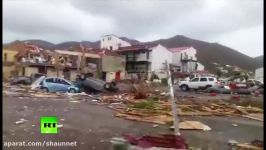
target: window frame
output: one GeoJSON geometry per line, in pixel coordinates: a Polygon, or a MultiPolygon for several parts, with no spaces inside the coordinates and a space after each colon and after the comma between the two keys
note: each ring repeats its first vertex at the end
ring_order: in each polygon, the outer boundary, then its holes
{"type": "Polygon", "coordinates": [[[201,77],[199,81],[202,82],[207,82],[209,80],[205,77],[202,78],[201,77]],[[207,79],[204,81],[202,81],[202,79],[207,79]]]}
{"type": "Polygon", "coordinates": [[[208,81],[215,81],[215,79],[213,78],[208,78],[208,81]],[[210,80],[211,79],[213,80],[210,80]]]}
{"type": "Polygon", "coordinates": [[[191,78],[190,82],[199,82],[199,78],[197,77],[192,79],[191,78]],[[197,79],[197,81],[195,81],[193,80],[197,79]]]}

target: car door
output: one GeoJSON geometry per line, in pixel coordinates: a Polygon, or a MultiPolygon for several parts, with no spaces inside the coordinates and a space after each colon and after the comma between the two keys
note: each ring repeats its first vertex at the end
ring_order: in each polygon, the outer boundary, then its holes
{"type": "Polygon", "coordinates": [[[207,78],[205,77],[201,77],[199,81],[199,87],[206,87],[208,84],[207,78]]]}
{"type": "Polygon", "coordinates": [[[55,81],[53,86],[55,91],[57,92],[61,92],[65,91],[64,84],[62,83],[62,79],[60,78],[55,78],[55,81]]]}
{"type": "Polygon", "coordinates": [[[191,79],[189,82],[189,88],[195,88],[193,89],[198,88],[199,78],[198,77],[191,79]]]}
{"type": "Polygon", "coordinates": [[[48,88],[49,91],[51,92],[55,92],[57,87],[56,86],[56,82],[55,78],[46,78],[43,83],[43,87],[48,88]]]}
{"type": "Polygon", "coordinates": [[[60,82],[61,86],[60,84],[61,88],[62,93],[63,92],[67,92],[69,87],[72,85],[68,82],[68,81],[64,79],[60,79],[60,82]]]}

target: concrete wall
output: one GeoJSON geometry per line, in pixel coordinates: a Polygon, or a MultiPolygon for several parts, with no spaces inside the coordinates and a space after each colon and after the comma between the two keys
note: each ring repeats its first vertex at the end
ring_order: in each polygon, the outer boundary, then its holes
{"type": "Polygon", "coordinates": [[[181,53],[175,52],[173,52],[172,57],[172,63],[176,65],[181,66],[181,53]]]}
{"type": "Polygon", "coordinates": [[[11,76],[11,72],[15,70],[15,67],[13,66],[3,66],[3,80],[5,81],[9,81],[9,77],[11,76]]]}
{"type": "Polygon", "coordinates": [[[255,70],[255,79],[260,81],[263,82],[264,77],[263,68],[264,67],[260,68],[259,68],[255,70]]]}
{"type": "Polygon", "coordinates": [[[74,70],[71,70],[70,75],[70,79],[71,81],[75,81],[77,76],[78,72],[74,70]]]}
{"type": "Polygon", "coordinates": [[[165,64],[164,64],[166,59],[169,62],[167,63],[172,63],[172,52],[170,52],[167,48],[160,45],[157,46],[153,48],[152,47],[151,60],[151,71],[156,73],[157,74],[159,78],[165,78],[166,76],[165,64]]]}
{"type": "Polygon", "coordinates": [[[139,53],[137,56],[136,61],[147,61],[151,60],[150,57],[150,55],[148,60],[147,58],[147,53],[148,53],[152,54],[150,52],[146,52],[144,53],[139,53]]]}
{"type": "Polygon", "coordinates": [[[198,62],[197,65],[198,63],[197,71],[203,71],[205,68],[203,64],[202,66],[202,64],[198,62]]]}
{"type": "MultiPolygon", "coordinates": [[[[25,67],[25,76],[31,76],[32,73],[39,73],[38,70],[38,68],[36,67],[25,67]]],[[[22,71],[21,69],[21,73],[22,75],[22,71]]]]}
{"type": "MultiPolygon", "coordinates": [[[[47,68],[47,76],[50,77],[57,77],[57,70],[54,68],[47,68]]],[[[59,77],[62,77],[63,75],[63,74],[62,70],[59,70],[59,77]]]]}
{"type": "MultiPolygon", "coordinates": [[[[116,72],[107,72],[106,75],[106,82],[110,82],[114,80],[115,80],[115,78],[116,72]]],[[[124,72],[120,72],[120,79],[122,80],[126,78],[126,73],[124,72]]]]}
{"type": "Polygon", "coordinates": [[[113,35],[105,35],[107,36],[103,36],[101,39],[101,49],[109,49],[110,51],[110,46],[112,46],[112,50],[117,50],[119,47],[120,44],[120,47],[131,46],[131,44],[125,41],[124,41],[113,35]]]}
{"type": "Polygon", "coordinates": [[[120,71],[124,72],[125,70],[125,61],[126,63],[125,57],[109,56],[103,56],[102,61],[102,71],[105,72],[113,72],[120,71]]]}
{"type": "MultiPolygon", "coordinates": [[[[181,56],[184,60],[185,56],[187,56],[187,59],[191,59],[196,61],[197,59],[196,55],[197,51],[197,50],[192,47],[189,48],[184,50],[183,50],[179,52],[173,52],[172,58],[172,62],[174,65],[181,66],[181,71],[188,71],[190,72],[195,71],[195,67],[196,63],[195,62],[191,62],[185,63],[182,64],[181,60],[181,56]]],[[[199,64],[197,69],[204,70],[204,66],[201,64],[199,64]]]]}
{"type": "Polygon", "coordinates": [[[5,61],[11,62],[15,62],[15,55],[19,52],[17,51],[16,51],[4,49],[2,52],[2,62],[5,61]],[[6,56],[6,60],[4,60],[4,59],[5,53],[7,57],[6,56]]]}

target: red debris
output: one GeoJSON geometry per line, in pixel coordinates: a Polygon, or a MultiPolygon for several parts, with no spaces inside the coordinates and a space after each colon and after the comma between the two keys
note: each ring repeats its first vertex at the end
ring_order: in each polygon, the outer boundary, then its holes
{"type": "Polygon", "coordinates": [[[185,139],[181,136],[169,135],[153,136],[145,136],[138,138],[135,137],[131,135],[124,135],[124,137],[130,144],[138,146],[142,148],[149,148],[154,147],[169,148],[184,149],[188,149],[188,145],[186,144],[185,139]]]}
{"type": "Polygon", "coordinates": [[[233,95],[231,98],[231,99],[236,100],[240,100],[240,96],[238,95],[233,95]]]}
{"type": "Polygon", "coordinates": [[[211,93],[210,96],[217,96],[217,93],[211,93]]]}

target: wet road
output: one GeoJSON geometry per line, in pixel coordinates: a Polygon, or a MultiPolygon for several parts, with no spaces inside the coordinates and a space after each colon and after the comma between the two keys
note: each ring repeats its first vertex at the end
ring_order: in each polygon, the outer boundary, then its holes
{"type": "MultiPolygon", "coordinates": [[[[137,135],[141,135],[150,134],[154,135],[168,133],[172,133],[167,126],[152,127],[153,124],[130,121],[119,118],[113,117],[112,111],[104,106],[95,105],[88,101],[72,102],[68,99],[42,98],[25,98],[11,97],[3,96],[3,140],[6,141],[62,141],[66,142],[77,141],[77,147],[14,147],[10,148],[4,147],[4,149],[26,149],[69,150],[91,150],[89,149],[106,150],[111,149],[110,138],[120,136],[124,133],[131,133],[137,135]],[[46,135],[40,134],[40,116],[57,116],[59,120],[59,124],[63,124],[63,128],[59,128],[59,133],[55,135],[46,135]],[[22,118],[29,121],[22,124],[15,124],[15,122],[22,118]]],[[[227,149],[227,143],[230,138],[240,142],[249,142],[255,139],[259,139],[263,140],[263,123],[258,121],[251,120],[243,118],[229,117],[187,117],[180,119],[193,120],[198,120],[212,128],[212,131],[181,131],[181,134],[184,135],[188,143],[193,146],[200,147],[204,149],[227,149]],[[238,126],[231,126],[235,122],[238,126]]]]}

